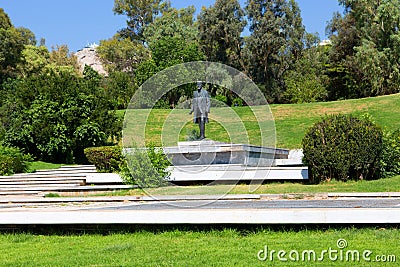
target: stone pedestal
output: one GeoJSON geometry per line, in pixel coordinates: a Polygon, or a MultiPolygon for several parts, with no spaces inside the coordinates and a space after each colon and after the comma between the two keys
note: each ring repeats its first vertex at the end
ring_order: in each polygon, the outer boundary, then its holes
{"type": "Polygon", "coordinates": [[[199,165],[230,164],[240,164],[246,166],[273,166],[276,159],[287,159],[290,151],[283,149],[279,149],[242,144],[232,144],[217,142],[210,140],[203,140],[201,141],[179,142],[177,147],[165,147],[164,152],[170,159],[174,166],[199,165]]]}

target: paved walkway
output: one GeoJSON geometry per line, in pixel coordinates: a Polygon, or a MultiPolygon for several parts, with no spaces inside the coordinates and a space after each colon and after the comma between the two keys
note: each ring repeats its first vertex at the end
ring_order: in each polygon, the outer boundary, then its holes
{"type": "Polygon", "coordinates": [[[74,198],[0,198],[0,224],[7,225],[48,224],[52,225],[75,224],[396,224],[400,223],[400,193],[367,193],[358,194],[348,193],[336,194],[321,194],[309,199],[297,199],[299,195],[227,195],[218,200],[213,196],[159,196],[155,201],[153,197],[142,196],[74,198]]]}

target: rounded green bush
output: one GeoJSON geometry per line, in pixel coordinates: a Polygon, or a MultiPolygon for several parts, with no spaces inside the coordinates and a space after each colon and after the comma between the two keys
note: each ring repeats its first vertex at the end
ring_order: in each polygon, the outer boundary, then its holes
{"type": "Polygon", "coordinates": [[[358,118],[351,115],[332,115],[326,117],[309,129],[302,141],[304,156],[303,162],[309,167],[309,178],[311,182],[318,183],[322,181],[337,180],[341,181],[371,179],[375,177],[379,168],[380,159],[383,147],[383,135],[382,130],[367,118],[358,118]]]}
{"type": "Polygon", "coordinates": [[[20,173],[27,172],[29,168],[29,165],[32,160],[31,156],[29,155],[24,154],[17,148],[1,146],[0,144],[0,175],[11,175],[16,173],[20,173]]]}
{"type": "Polygon", "coordinates": [[[84,151],[85,155],[90,163],[95,164],[97,171],[102,172],[109,173],[120,170],[120,165],[124,160],[122,153],[122,147],[116,146],[106,146],[102,147],[96,147],[86,148],[84,151]]]}
{"type": "Polygon", "coordinates": [[[171,170],[167,168],[171,164],[161,148],[157,148],[151,143],[146,149],[136,148],[131,148],[130,151],[125,153],[126,161],[125,166],[121,166],[121,171],[120,173],[125,183],[128,184],[137,185],[142,188],[153,188],[166,186],[168,184],[168,180],[171,174],[171,170]]]}

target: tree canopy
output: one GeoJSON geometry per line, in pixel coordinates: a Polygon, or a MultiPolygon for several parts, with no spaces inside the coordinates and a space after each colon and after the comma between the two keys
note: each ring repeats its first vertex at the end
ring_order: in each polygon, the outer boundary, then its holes
{"type": "MultiPolygon", "coordinates": [[[[332,80],[336,79],[340,83],[339,86],[346,88],[344,95],[339,92],[339,96],[364,97],[395,93],[400,92],[400,35],[399,31],[400,21],[400,0],[367,1],[363,0],[340,0],[339,3],[345,7],[345,12],[344,16],[336,14],[328,27],[333,43],[331,58],[332,59],[333,71],[331,72],[332,80]]],[[[341,89],[335,88],[336,92],[341,89]]]]}
{"type": "Polygon", "coordinates": [[[132,40],[144,41],[143,36],[143,31],[145,26],[153,22],[156,17],[165,10],[169,8],[170,4],[169,2],[162,0],[114,0],[114,6],[113,10],[116,14],[123,15],[127,16],[127,27],[120,32],[124,37],[128,37],[132,40]]]}
{"type": "Polygon", "coordinates": [[[242,49],[244,42],[241,35],[247,23],[244,11],[237,0],[216,0],[215,4],[208,8],[203,7],[198,17],[199,40],[202,50],[209,61],[214,61],[233,66],[240,69],[245,69],[242,53],[242,49]]]}

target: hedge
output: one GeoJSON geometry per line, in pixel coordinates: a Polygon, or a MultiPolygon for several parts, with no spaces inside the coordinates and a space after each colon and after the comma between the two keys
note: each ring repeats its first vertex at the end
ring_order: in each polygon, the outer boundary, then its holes
{"type": "Polygon", "coordinates": [[[86,148],[84,151],[85,155],[90,163],[95,164],[97,171],[102,172],[110,173],[112,172],[116,172],[120,171],[120,165],[124,160],[122,153],[122,148],[118,146],[106,146],[102,147],[96,147],[86,148]]]}
{"type": "Polygon", "coordinates": [[[354,180],[372,179],[377,177],[383,148],[383,134],[381,129],[373,122],[367,118],[360,118],[350,115],[332,115],[324,118],[308,130],[302,141],[304,156],[304,162],[309,168],[309,177],[311,182],[318,183],[322,181],[337,180],[341,181],[354,180]]]}

